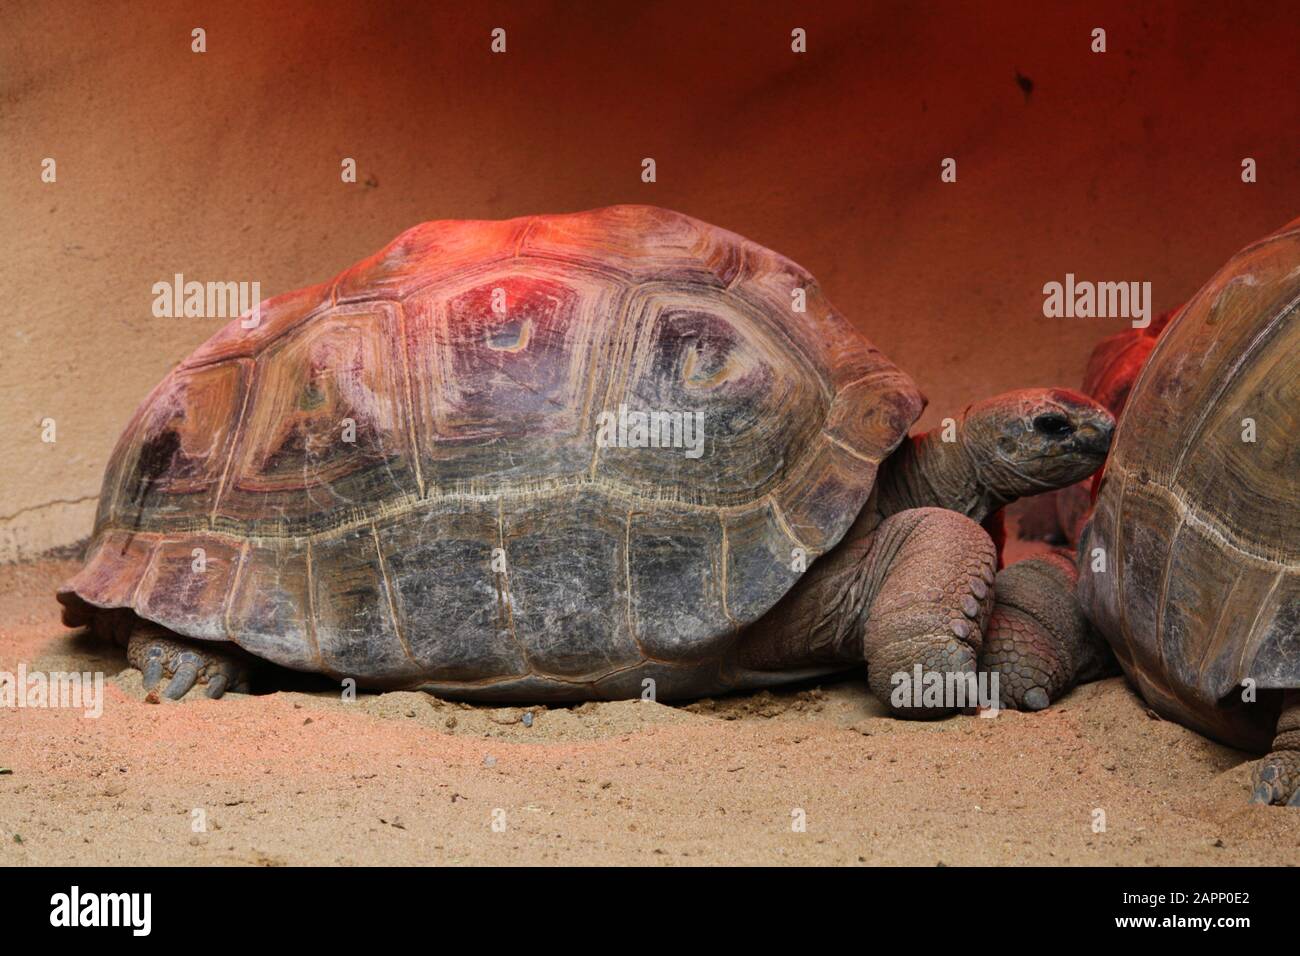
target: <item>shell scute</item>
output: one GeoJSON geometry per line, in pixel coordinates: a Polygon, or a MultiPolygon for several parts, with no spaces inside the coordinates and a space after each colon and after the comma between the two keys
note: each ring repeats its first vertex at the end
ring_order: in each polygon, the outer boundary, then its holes
{"type": "Polygon", "coordinates": [[[641,658],[627,610],[627,539],[626,516],[611,509],[600,492],[582,492],[566,500],[552,499],[517,505],[503,513],[503,537],[512,625],[535,673],[576,680],[640,662],[641,658]]]}
{"type": "Polygon", "coordinates": [[[139,610],[142,615],[176,631],[211,640],[226,640],[225,611],[243,557],[241,544],[229,538],[202,534],[195,534],[184,539],[161,539],[154,549],[139,587],[139,610]]]}
{"type": "Polygon", "coordinates": [[[262,543],[253,540],[246,544],[245,553],[233,586],[226,614],[227,633],[249,652],[279,665],[303,671],[325,671],[316,641],[316,625],[312,582],[310,541],[281,538],[262,543]]]}
{"type": "Polygon", "coordinates": [[[332,309],[267,348],[259,358],[229,476],[217,509],[228,525],[238,523],[268,534],[300,534],[327,529],[369,509],[375,502],[420,494],[411,441],[399,320],[389,304],[374,304],[332,309]]]}
{"type": "Polygon", "coordinates": [[[774,491],[815,440],[830,401],[816,372],[792,356],[771,327],[771,321],[739,308],[715,290],[693,286],[671,289],[657,285],[639,289],[628,309],[629,321],[615,361],[620,372],[602,409],[608,423],[617,423],[619,440],[599,449],[596,471],[647,496],[718,506],[745,504],[774,491]]]}
{"type": "Polygon", "coordinates": [[[772,606],[772,594],[783,595],[798,580],[802,572],[796,551],[801,545],[792,538],[776,508],[766,501],[760,506],[739,514],[728,515],[723,518],[726,534],[726,591],[728,616],[736,622],[746,622],[757,619],[772,606]]]}
{"type": "Polygon", "coordinates": [[[201,523],[213,511],[237,431],[243,392],[247,386],[251,365],[245,361],[174,371],[161,383],[134,416],[115,449],[105,479],[97,530],[107,527],[142,528],[189,528],[201,523]]]}
{"type": "Polygon", "coordinates": [[[587,470],[592,456],[592,438],[588,425],[594,395],[600,393],[609,365],[597,359],[608,350],[617,326],[608,319],[618,314],[625,287],[598,274],[520,260],[475,277],[473,281],[427,290],[408,302],[406,320],[416,435],[423,470],[431,487],[448,492],[463,490],[486,495],[517,484],[539,485],[577,475],[587,470]]]}
{"type": "Polygon", "coordinates": [[[379,526],[377,535],[394,598],[394,610],[411,651],[425,679],[432,681],[468,682],[528,674],[528,664],[519,642],[514,638],[504,550],[500,550],[500,521],[496,503],[465,501],[443,510],[379,526]]]}
{"type": "Polygon", "coordinates": [[[691,662],[719,658],[735,640],[735,623],[727,616],[725,588],[723,527],[720,521],[700,520],[694,513],[670,510],[632,512],[628,517],[628,585],[631,594],[631,620],[651,620],[662,615],[665,625],[637,633],[638,644],[649,659],[691,662]]]}
{"type": "Polygon", "coordinates": [[[330,673],[366,680],[374,685],[403,686],[419,679],[423,675],[407,644],[394,612],[394,597],[388,573],[372,526],[364,526],[312,544],[311,605],[322,668],[330,673]]]}

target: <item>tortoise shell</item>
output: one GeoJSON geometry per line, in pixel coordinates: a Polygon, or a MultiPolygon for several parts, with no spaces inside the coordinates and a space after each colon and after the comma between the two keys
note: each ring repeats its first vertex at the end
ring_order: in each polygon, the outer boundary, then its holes
{"type": "Polygon", "coordinates": [[[696,693],[727,684],[720,669],[740,630],[767,611],[798,578],[800,566],[837,544],[869,496],[878,464],[898,445],[924,405],[916,386],[831,307],[810,275],[791,261],[742,237],[674,212],[643,206],[619,206],[580,214],[422,224],[328,283],[274,298],[255,315],[233,321],[178,366],[140,406],[111,456],[85,567],[59,591],[69,624],[88,622],[93,608],[125,608],[193,639],[228,640],[280,666],[355,678],[372,686],[420,686],[504,698],[637,695],[644,675],[658,678],[660,693],[696,693]],[[702,415],[703,448],[645,447],[636,414],[702,415]]]}
{"type": "Polygon", "coordinates": [[[1108,638],[1128,676],[1155,710],[1234,746],[1266,750],[1274,732],[1281,690],[1300,688],[1300,376],[1300,225],[1300,220],[1237,254],[1183,309],[1162,334],[1127,398],[1090,521],[1081,542],[1080,596],[1091,619],[1108,638]],[[1097,548],[1107,556],[1106,572],[1089,571],[1097,548]],[[1260,692],[1257,701],[1244,700],[1242,682],[1250,679],[1260,692]]]}

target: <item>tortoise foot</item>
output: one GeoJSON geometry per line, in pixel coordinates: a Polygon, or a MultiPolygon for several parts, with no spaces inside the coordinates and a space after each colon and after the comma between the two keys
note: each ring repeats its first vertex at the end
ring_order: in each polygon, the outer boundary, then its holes
{"type": "Polygon", "coordinates": [[[144,688],[150,702],[158,702],[160,696],[172,700],[180,700],[197,684],[205,685],[207,697],[214,699],[221,698],[228,689],[247,693],[249,670],[247,657],[231,644],[189,641],[155,625],[138,626],[129,639],[127,651],[128,662],[142,672],[144,688]]]}
{"type": "Polygon", "coordinates": [[[1256,764],[1254,771],[1251,802],[1259,804],[1300,807],[1300,690],[1292,690],[1285,693],[1272,751],[1256,764]]]}
{"type": "Polygon", "coordinates": [[[883,562],[884,578],[865,623],[863,648],[868,667],[868,682],[874,694],[889,705],[894,716],[911,719],[933,719],[978,706],[978,696],[969,693],[975,679],[978,653],[993,602],[996,554],[992,540],[980,526],[959,513],[932,507],[902,511],[880,524],[872,550],[872,561],[883,562]]]}
{"type": "Polygon", "coordinates": [[[999,704],[1006,708],[1029,711],[1042,710],[1062,695],[1071,682],[1073,664],[1066,650],[1057,643],[1053,634],[1028,615],[1014,607],[1000,603],[994,609],[980,657],[980,670],[998,676],[999,704]]]}
{"type": "Polygon", "coordinates": [[[990,619],[980,657],[980,670],[997,676],[1001,706],[1033,712],[1044,709],[1077,683],[1103,676],[1111,656],[1101,640],[1091,631],[1074,594],[1077,575],[1073,558],[1062,550],[1023,559],[998,573],[995,584],[996,604],[990,619]]]}
{"type": "Polygon", "coordinates": [[[1256,765],[1253,776],[1252,803],[1270,805],[1300,807],[1300,752],[1287,750],[1271,752],[1256,765]]]}

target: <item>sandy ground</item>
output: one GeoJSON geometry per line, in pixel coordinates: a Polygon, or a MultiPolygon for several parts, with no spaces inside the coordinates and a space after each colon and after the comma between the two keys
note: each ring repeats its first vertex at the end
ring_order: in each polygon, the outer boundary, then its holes
{"type": "Polygon", "coordinates": [[[1300,864],[1300,812],[1247,805],[1250,758],[1154,717],[1119,678],[1084,686],[1047,712],[915,723],[892,720],[857,679],[674,706],[634,701],[551,709],[472,707],[417,693],[363,694],[348,704],[327,686],[152,705],[144,702],[139,679],[116,650],[61,626],[52,589],[76,564],[50,560],[0,567],[0,669],[101,671],[106,675],[104,713],[97,720],[68,709],[0,709],[0,865],[31,864],[944,864],[1300,864]],[[1093,832],[1096,811],[1105,812],[1105,832],[1093,832]]]}

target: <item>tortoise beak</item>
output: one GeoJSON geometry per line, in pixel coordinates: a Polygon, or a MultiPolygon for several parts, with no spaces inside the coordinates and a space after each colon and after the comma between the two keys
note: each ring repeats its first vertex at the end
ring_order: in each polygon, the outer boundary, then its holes
{"type": "Polygon", "coordinates": [[[1115,427],[1115,421],[1109,413],[1099,407],[1094,413],[1085,417],[1076,429],[1074,435],[1078,451],[1104,459],[1109,450],[1115,427]]]}

